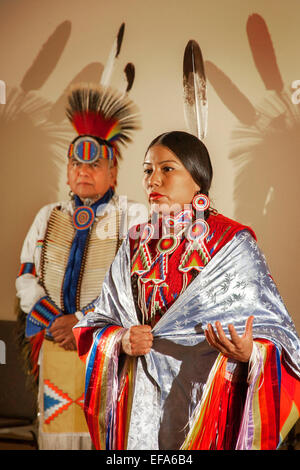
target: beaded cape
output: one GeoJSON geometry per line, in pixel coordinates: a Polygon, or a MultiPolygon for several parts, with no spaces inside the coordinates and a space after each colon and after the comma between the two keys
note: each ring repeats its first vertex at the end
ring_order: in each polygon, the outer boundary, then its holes
{"type": "Polygon", "coordinates": [[[132,270],[136,241],[128,237],[121,246],[104,281],[101,294],[95,305],[95,311],[87,314],[73,329],[77,341],[79,357],[86,362],[86,377],[84,409],[90,433],[96,449],[132,449],[136,450],[171,449],[275,449],[299,417],[300,342],[292,321],[277,290],[264,257],[249,230],[222,216],[212,215],[209,221],[210,234],[215,233],[215,241],[208,247],[208,251],[215,249],[215,254],[178,297],[173,300],[152,328],[154,340],[150,353],[141,357],[120,356],[120,343],[124,330],[140,323],[142,319],[136,305],[132,288],[132,270]],[[247,370],[247,365],[230,360],[219,354],[206,343],[204,332],[208,323],[221,322],[226,334],[228,324],[233,323],[238,334],[243,334],[248,315],[254,315],[253,336],[258,348],[258,359],[250,364],[251,374],[247,370]]]}
{"type": "MultiPolygon", "coordinates": [[[[211,212],[206,222],[208,226],[208,232],[202,237],[195,237],[189,239],[186,227],[184,234],[175,235],[167,234],[161,238],[153,236],[162,232],[162,221],[157,222],[157,228],[150,223],[134,227],[130,241],[132,265],[131,269],[132,283],[136,306],[141,316],[141,323],[148,323],[153,326],[172,304],[183,292],[188,285],[207,264],[212,258],[239,230],[247,229],[255,239],[253,230],[221,215],[211,212]],[[141,233],[137,241],[136,233],[141,233]]],[[[187,224],[188,227],[196,227],[203,223],[203,218],[187,224]]],[[[189,215],[185,215],[187,221],[189,215]]]]}

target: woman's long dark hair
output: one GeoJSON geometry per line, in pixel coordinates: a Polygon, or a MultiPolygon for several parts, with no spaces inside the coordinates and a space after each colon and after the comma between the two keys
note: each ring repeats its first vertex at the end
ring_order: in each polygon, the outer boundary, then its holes
{"type": "Polygon", "coordinates": [[[148,147],[147,151],[155,145],[162,145],[166,147],[174,153],[191,175],[193,179],[200,188],[202,194],[209,196],[209,191],[213,175],[213,171],[209,154],[205,145],[196,137],[186,132],[178,131],[174,131],[166,133],[160,135],[153,140],[148,147]]]}

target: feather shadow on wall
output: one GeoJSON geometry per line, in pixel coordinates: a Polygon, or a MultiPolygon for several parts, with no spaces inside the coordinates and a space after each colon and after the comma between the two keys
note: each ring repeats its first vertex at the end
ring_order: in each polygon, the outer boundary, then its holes
{"type": "Polygon", "coordinates": [[[285,87],[276,58],[274,46],[265,21],[259,14],[253,14],[248,19],[246,31],[254,63],[258,73],[266,88],[265,97],[258,103],[245,96],[226,74],[210,61],[205,62],[207,76],[212,86],[226,107],[237,119],[237,123],[232,133],[230,158],[233,162],[235,167],[234,199],[235,203],[235,219],[251,225],[257,233],[260,243],[263,247],[275,278],[280,282],[280,290],[294,319],[300,316],[299,307],[286,294],[292,290],[297,293],[297,279],[290,275],[291,260],[298,266],[300,262],[300,254],[297,248],[300,235],[299,221],[294,219],[293,215],[298,213],[298,204],[300,193],[300,187],[298,182],[300,141],[300,108],[292,103],[290,90],[285,87]]]}
{"type": "MultiPolygon", "coordinates": [[[[48,118],[53,104],[43,96],[41,89],[55,69],[56,65],[61,57],[71,32],[71,24],[67,21],[59,25],[41,48],[34,61],[25,74],[19,86],[12,86],[7,83],[7,95],[6,104],[0,107],[0,133],[2,148],[6,156],[4,169],[4,183],[1,187],[6,203],[5,210],[8,222],[12,211],[16,214],[14,230],[17,238],[25,234],[28,229],[28,220],[33,217],[35,211],[43,204],[56,197],[58,186],[58,168],[61,155],[69,137],[70,127],[65,125],[62,119],[52,120],[48,118]],[[15,177],[13,193],[10,177],[13,173],[15,177]]],[[[8,243],[15,243],[15,237],[11,237],[8,243]]]]}

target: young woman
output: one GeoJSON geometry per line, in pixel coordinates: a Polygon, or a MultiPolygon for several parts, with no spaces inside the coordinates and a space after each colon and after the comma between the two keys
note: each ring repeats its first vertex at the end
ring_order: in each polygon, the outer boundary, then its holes
{"type": "Polygon", "coordinates": [[[144,187],[150,203],[151,216],[147,224],[137,226],[130,231],[108,273],[94,311],[86,316],[74,329],[80,357],[87,360],[86,377],[85,414],[94,445],[100,449],[275,449],[298,417],[299,399],[299,338],[271,277],[264,257],[257,246],[253,230],[223,216],[210,208],[208,196],[212,178],[212,167],[207,149],[195,136],[182,132],[170,132],[157,137],[149,146],[144,161],[144,187]]]}

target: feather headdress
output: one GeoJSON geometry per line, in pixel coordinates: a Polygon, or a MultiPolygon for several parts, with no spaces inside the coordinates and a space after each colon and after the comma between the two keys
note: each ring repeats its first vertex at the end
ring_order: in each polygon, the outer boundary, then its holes
{"type": "Polygon", "coordinates": [[[125,92],[120,93],[108,87],[117,60],[119,56],[124,36],[125,24],[122,23],[114,42],[102,75],[100,85],[86,84],[73,85],[68,96],[68,106],[65,112],[78,134],[69,147],[69,157],[74,157],[78,160],[85,163],[91,163],[100,158],[105,158],[116,161],[117,157],[121,158],[119,144],[124,145],[131,141],[132,131],[139,127],[136,107],[128,97],[128,93],[134,83],[135,70],[133,64],[128,63],[124,70],[127,84],[125,92]]]}
{"type": "Polygon", "coordinates": [[[207,131],[207,121],[208,113],[207,90],[205,72],[201,50],[197,42],[193,40],[190,40],[185,48],[183,64],[183,85],[184,107],[184,113],[187,126],[190,132],[197,136],[201,140],[205,138],[207,131]]]}
{"type": "Polygon", "coordinates": [[[110,88],[89,84],[73,86],[68,97],[68,106],[66,110],[67,117],[71,122],[79,135],[72,143],[69,150],[69,156],[73,155],[81,161],[91,162],[100,157],[113,159],[116,156],[121,156],[119,146],[121,144],[125,145],[131,141],[132,132],[139,127],[138,111],[135,105],[128,97],[110,88]],[[87,145],[77,145],[77,153],[75,147],[77,142],[81,143],[83,141],[87,142],[87,145]],[[98,146],[93,142],[98,142],[98,146]],[[90,147],[90,142],[94,143],[90,147]]]}

